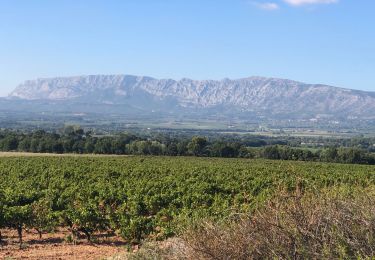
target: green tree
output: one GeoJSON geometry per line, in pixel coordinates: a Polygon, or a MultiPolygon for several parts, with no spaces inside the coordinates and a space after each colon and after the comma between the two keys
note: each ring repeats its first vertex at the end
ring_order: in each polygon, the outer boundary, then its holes
{"type": "Polygon", "coordinates": [[[206,148],[207,148],[208,142],[206,138],[204,137],[194,136],[191,140],[187,145],[188,153],[195,156],[203,156],[207,155],[208,152],[206,148]]]}

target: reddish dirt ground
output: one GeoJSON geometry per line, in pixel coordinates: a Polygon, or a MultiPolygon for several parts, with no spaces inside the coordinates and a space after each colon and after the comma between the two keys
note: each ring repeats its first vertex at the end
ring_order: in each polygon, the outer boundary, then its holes
{"type": "Polygon", "coordinates": [[[24,245],[22,250],[19,247],[17,232],[14,230],[1,230],[4,241],[0,247],[0,259],[81,259],[103,259],[115,256],[119,254],[123,255],[126,251],[125,247],[125,243],[120,237],[115,237],[105,238],[97,235],[95,243],[89,243],[84,239],[80,239],[76,245],[66,242],[65,239],[69,234],[69,232],[65,230],[58,230],[58,232],[43,235],[42,239],[39,239],[39,235],[35,231],[31,230],[27,232],[23,232],[23,237],[24,245]]]}

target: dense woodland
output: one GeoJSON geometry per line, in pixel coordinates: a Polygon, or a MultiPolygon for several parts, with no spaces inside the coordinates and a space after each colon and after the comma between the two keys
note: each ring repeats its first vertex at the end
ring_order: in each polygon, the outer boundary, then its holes
{"type": "Polygon", "coordinates": [[[76,127],[67,127],[58,133],[47,132],[42,130],[27,133],[16,131],[5,130],[0,132],[0,150],[37,153],[50,153],[105,154],[128,155],[153,155],[215,157],[238,158],[262,158],[280,160],[289,160],[312,161],[346,163],[375,164],[375,156],[372,144],[375,140],[369,138],[343,139],[310,139],[304,140],[300,138],[277,138],[249,136],[196,136],[165,134],[139,135],[127,132],[114,135],[99,136],[76,127]]]}
{"type": "Polygon", "coordinates": [[[27,133],[18,131],[4,130],[0,132],[0,151],[13,151],[37,153],[50,153],[105,154],[128,155],[153,155],[215,157],[238,158],[262,158],[280,160],[289,160],[312,161],[346,163],[375,164],[375,154],[373,153],[375,140],[368,138],[338,139],[277,137],[221,135],[196,136],[167,133],[160,134],[138,135],[126,132],[113,135],[101,136],[89,131],[85,131],[78,127],[69,126],[58,132],[49,132],[42,130],[27,133]]]}

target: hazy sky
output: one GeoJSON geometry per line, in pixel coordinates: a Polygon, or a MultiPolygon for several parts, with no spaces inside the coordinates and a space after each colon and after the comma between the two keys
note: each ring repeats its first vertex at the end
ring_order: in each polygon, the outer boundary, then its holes
{"type": "Polygon", "coordinates": [[[254,75],[287,78],[310,83],[321,83],[344,87],[375,91],[375,0],[253,0],[56,0],[0,0],[0,95],[5,95],[24,80],[45,77],[97,74],[131,74],[178,79],[184,77],[203,79],[240,78],[254,75]]]}

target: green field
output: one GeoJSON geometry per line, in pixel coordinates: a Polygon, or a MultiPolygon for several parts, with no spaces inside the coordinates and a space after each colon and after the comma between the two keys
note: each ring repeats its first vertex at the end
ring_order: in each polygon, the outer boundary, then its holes
{"type": "Polygon", "coordinates": [[[180,157],[160,157],[72,156],[17,156],[0,157],[0,227],[17,228],[36,228],[46,233],[61,225],[84,234],[89,238],[97,232],[116,231],[128,241],[149,238],[163,239],[178,233],[179,228],[198,219],[208,218],[216,220],[224,219],[234,213],[249,212],[260,205],[280,189],[295,189],[297,181],[305,190],[316,191],[326,188],[343,186],[348,192],[352,189],[368,187],[375,185],[375,167],[371,166],[260,160],[180,157]]]}

